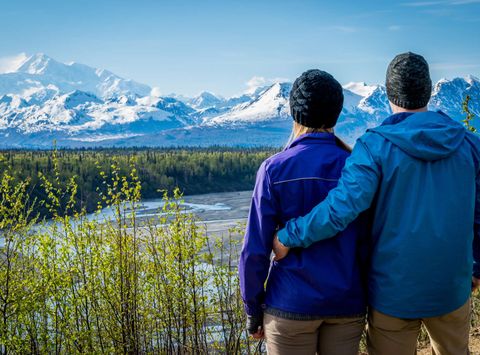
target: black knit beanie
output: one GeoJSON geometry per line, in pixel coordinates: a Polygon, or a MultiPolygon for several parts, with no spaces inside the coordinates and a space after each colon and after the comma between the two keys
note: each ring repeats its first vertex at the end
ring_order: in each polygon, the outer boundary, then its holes
{"type": "Polygon", "coordinates": [[[429,72],[429,66],[425,59],[420,55],[414,53],[408,52],[396,56],[391,62],[388,67],[386,77],[386,88],[389,101],[398,106],[407,109],[416,109],[421,108],[427,105],[430,99],[432,88],[432,84],[429,72]]]}
{"type": "Polygon", "coordinates": [[[301,125],[312,128],[332,128],[336,123],[343,106],[343,91],[342,87],[334,77],[328,73],[317,69],[313,69],[305,72],[295,80],[290,93],[290,108],[293,119],[301,125]]]}

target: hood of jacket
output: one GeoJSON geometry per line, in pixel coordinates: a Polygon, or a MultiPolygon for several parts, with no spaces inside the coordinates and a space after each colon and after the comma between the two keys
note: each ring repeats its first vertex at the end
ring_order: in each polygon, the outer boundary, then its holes
{"type": "Polygon", "coordinates": [[[395,124],[387,124],[368,130],[371,132],[379,134],[409,155],[421,160],[432,161],[443,159],[448,157],[454,153],[463,142],[466,132],[464,126],[441,112],[426,111],[412,114],[400,122],[395,124]]]}

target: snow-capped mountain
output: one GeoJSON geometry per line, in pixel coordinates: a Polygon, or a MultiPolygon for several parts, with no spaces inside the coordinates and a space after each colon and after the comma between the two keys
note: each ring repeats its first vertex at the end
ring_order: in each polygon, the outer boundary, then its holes
{"type": "Polygon", "coordinates": [[[288,119],[290,115],[290,111],[288,103],[288,99],[292,84],[288,83],[276,83],[271,86],[258,93],[253,100],[238,104],[224,114],[205,120],[204,124],[208,126],[217,125],[224,125],[228,124],[235,125],[240,125],[256,123],[274,120],[281,120],[288,119]]]}
{"type": "Polygon", "coordinates": [[[205,91],[204,91],[197,96],[187,101],[193,108],[199,109],[203,109],[213,107],[219,107],[223,106],[226,100],[223,98],[215,95],[215,94],[205,91]]]}
{"type": "Polygon", "coordinates": [[[386,117],[390,114],[390,110],[386,97],[384,87],[378,85],[374,86],[369,86],[364,83],[349,83],[344,86],[344,106],[342,112],[335,129],[337,134],[341,135],[348,143],[352,144],[355,139],[364,133],[366,129],[376,126],[386,117]]]}
{"type": "Polygon", "coordinates": [[[149,86],[124,79],[106,70],[92,68],[83,64],[73,63],[65,64],[57,61],[43,54],[37,54],[30,57],[24,62],[13,72],[0,75],[0,95],[7,94],[16,94],[24,96],[30,96],[39,92],[46,93],[46,96],[78,90],[92,93],[98,97],[103,98],[122,95],[135,96],[145,96],[150,94],[151,89],[149,86]]]}
{"type": "Polygon", "coordinates": [[[55,96],[39,105],[31,105],[23,99],[16,95],[6,95],[0,98],[0,128],[9,131],[15,131],[26,136],[26,146],[31,138],[35,138],[35,134],[42,133],[42,137],[50,137],[50,142],[54,139],[67,137],[77,141],[84,137],[89,141],[103,140],[112,136],[125,138],[130,136],[181,127],[185,125],[183,118],[165,110],[158,109],[156,105],[144,104],[130,101],[127,97],[123,96],[118,99],[112,99],[104,101],[91,94],[76,90],[67,94],[55,96]]]}
{"type": "MultiPolygon", "coordinates": [[[[289,103],[290,83],[278,83],[253,90],[239,96],[227,98],[205,91],[192,99],[178,94],[163,97],[151,96],[151,87],[118,76],[108,71],[74,63],[67,64],[61,63],[43,54],[37,54],[22,62],[15,71],[0,75],[0,147],[49,148],[55,139],[61,147],[102,146],[195,146],[223,145],[238,146],[278,146],[284,144],[290,133],[292,121],[290,116],[289,103]]],[[[377,125],[391,113],[384,86],[353,82],[344,85],[344,106],[335,132],[351,144],[367,129],[377,125]]],[[[443,79],[434,85],[430,108],[443,111],[460,121],[464,118],[462,103],[466,95],[471,95],[470,108],[475,115],[480,115],[480,80],[471,76],[465,78],[443,79]]]]}
{"type": "Polygon", "coordinates": [[[471,98],[469,105],[470,110],[478,117],[480,113],[480,80],[472,75],[463,78],[456,78],[452,80],[442,79],[434,85],[432,98],[430,102],[430,109],[441,110],[457,120],[463,119],[465,115],[462,111],[462,106],[465,96],[469,95],[471,98]]]}

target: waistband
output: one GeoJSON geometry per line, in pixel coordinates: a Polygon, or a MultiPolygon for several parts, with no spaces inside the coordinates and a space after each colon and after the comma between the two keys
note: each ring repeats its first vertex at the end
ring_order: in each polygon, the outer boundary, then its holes
{"type": "Polygon", "coordinates": [[[290,320],[297,320],[301,321],[314,320],[330,319],[347,318],[361,318],[366,317],[364,313],[348,315],[320,315],[302,314],[285,311],[270,307],[267,307],[263,312],[273,316],[274,316],[290,320]]]}

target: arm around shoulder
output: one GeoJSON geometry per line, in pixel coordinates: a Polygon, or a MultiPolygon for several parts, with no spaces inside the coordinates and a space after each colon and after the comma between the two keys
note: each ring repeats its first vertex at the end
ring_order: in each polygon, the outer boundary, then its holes
{"type": "Polygon", "coordinates": [[[277,235],[281,243],[288,247],[307,247],[315,242],[333,237],[348,226],[360,213],[370,207],[378,187],[381,177],[381,167],[361,138],[356,144],[351,156],[347,160],[337,187],[330,191],[326,199],[314,208],[311,212],[304,216],[290,220],[277,235]]]}

